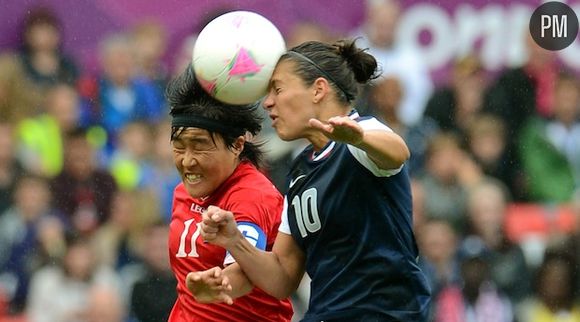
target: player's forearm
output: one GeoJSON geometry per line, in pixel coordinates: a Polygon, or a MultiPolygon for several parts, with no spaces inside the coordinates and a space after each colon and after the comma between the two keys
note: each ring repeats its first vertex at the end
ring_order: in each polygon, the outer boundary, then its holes
{"type": "Polygon", "coordinates": [[[260,288],[270,295],[280,299],[284,299],[291,295],[297,288],[303,274],[293,274],[287,271],[280,261],[275,253],[262,251],[256,248],[244,239],[240,239],[228,249],[252,284],[260,288]]]}
{"type": "Polygon", "coordinates": [[[369,130],[365,132],[362,142],[356,145],[356,147],[365,151],[370,159],[381,169],[395,169],[400,167],[410,156],[410,152],[404,140],[398,135],[394,133],[380,130],[369,130]]]}
{"type": "Polygon", "coordinates": [[[237,298],[246,295],[251,292],[254,286],[251,282],[247,277],[241,268],[238,263],[234,263],[227,266],[223,271],[224,275],[228,277],[232,290],[229,295],[233,298],[237,298]]]}

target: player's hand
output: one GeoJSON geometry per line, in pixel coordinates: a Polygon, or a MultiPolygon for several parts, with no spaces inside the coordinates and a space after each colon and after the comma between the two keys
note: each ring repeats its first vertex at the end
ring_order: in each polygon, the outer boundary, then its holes
{"type": "Polygon", "coordinates": [[[220,267],[215,267],[205,271],[195,272],[190,272],[186,278],[186,286],[197,302],[206,304],[209,303],[225,303],[231,305],[233,304],[233,298],[228,294],[232,291],[232,287],[227,276],[224,275],[220,267]]]}
{"type": "Polygon", "coordinates": [[[326,123],[316,119],[310,119],[309,124],[312,128],[317,129],[330,139],[334,141],[343,142],[352,145],[356,145],[361,143],[364,137],[364,131],[358,123],[347,116],[338,116],[330,118],[326,123]]]}
{"type": "Polygon", "coordinates": [[[232,212],[220,209],[219,207],[213,206],[209,206],[207,210],[203,213],[201,227],[201,235],[204,241],[229,249],[228,246],[236,242],[237,238],[243,238],[237,227],[237,225],[232,212]]]}

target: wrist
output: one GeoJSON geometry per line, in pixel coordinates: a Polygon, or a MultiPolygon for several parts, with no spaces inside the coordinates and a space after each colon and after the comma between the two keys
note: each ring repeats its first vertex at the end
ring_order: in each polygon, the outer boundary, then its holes
{"type": "Polygon", "coordinates": [[[363,131],[361,136],[357,140],[350,144],[360,149],[364,149],[365,145],[365,140],[364,142],[365,136],[365,131],[363,131]]]}
{"type": "Polygon", "coordinates": [[[236,228],[231,238],[229,238],[227,244],[223,246],[226,249],[231,252],[235,249],[239,248],[246,240],[243,234],[236,228]]]}

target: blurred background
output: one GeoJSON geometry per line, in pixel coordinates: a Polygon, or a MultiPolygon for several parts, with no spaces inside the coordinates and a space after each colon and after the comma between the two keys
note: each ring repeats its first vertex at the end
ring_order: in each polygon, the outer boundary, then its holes
{"type": "MultiPolygon", "coordinates": [[[[432,322],[580,321],[580,86],[580,41],[559,52],[544,51],[529,38],[528,19],[542,1],[477,0],[473,1],[337,0],[236,0],[171,0],[160,2],[97,0],[4,1],[0,1],[0,321],[61,322],[164,322],[175,298],[175,281],[169,267],[166,243],[173,187],[180,181],[173,164],[169,142],[170,124],[163,94],[166,83],[189,63],[196,34],[213,18],[229,10],[248,9],[264,15],[278,26],[290,47],[307,40],[331,41],[345,37],[360,37],[357,43],[378,58],[383,76],[362,91],[356,106],[362,114],[375,115],[404,137],[413,154],[408,164],[412,178],[415,233],[421,254],[420,261],[433,290],[432,322]]],[[[266,123],[261,138],[267,145],[266,173],[284,193],[285,171],[304,142],[283,143],[266,123]]],[[[293,297],[298,320],[308,304],[307,280],[293,297]]],[[[580,1],[564,1],[579,13],[580,1]]]]}

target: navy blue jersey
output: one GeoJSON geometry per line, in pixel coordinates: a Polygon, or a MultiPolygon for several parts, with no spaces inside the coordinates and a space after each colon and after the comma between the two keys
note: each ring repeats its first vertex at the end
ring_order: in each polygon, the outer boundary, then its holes
{"type": "MultiPolygon", "coordinates": [[[[425,279],[417,264],[418,251],[412,229],[412,205],[410,184],[406,168],[390,170],[381,170],[370,160],[364,151],[349,145],[331,141],[317,155],[310,146],[304,150],[293,163],[289,175],[289,185],[280,232],[291,233],[294,239],[306,255],[306,270],[312,280],[309,308],[303,321],[425,321],[429,305],[430,293],[425,279]]],[[[373,118],[358,118],[359,123],[365,130],[381,128],[390,129],[373,118]]]]}

